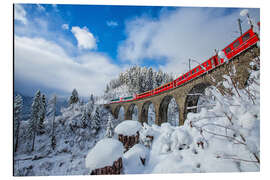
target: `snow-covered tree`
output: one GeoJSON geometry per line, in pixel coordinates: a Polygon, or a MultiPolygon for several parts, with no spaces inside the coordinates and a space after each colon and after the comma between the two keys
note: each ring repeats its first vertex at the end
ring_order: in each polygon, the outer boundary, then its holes
{"type": "Polygon", "coordinates": [[[100,108],[98,107],[96,107],[95,113],[93,119],[91,121],[91,127],[93,134],[96,134],[100,128],[101,116],[100,108]]]}
{"type": "Polygon", "coordinates": [[[51,139],[51,145],[52,149],[55,149],[56,144],[55,131],[55,124],[56,108],[56,104],[57,98],[55,94],[49,101],[48,104],[48,113],[51,115],[52,119],[52,124],[51,139]]]}
{"type": "Polygon", "coordinates": [[[46,109],[47,107],[46,98],[45,94],[43,94],[41,95],[40,106],[40,110],[39,114],[40,114],[38,122],[38,132],[39,134],[43,134],[44,132],[44,122],[46,115],[46,109]]]}
{"type": "Polygon", "coordinates": [[[28,137],[32,138],[32,146],[31,150],[34,151],[35,138],[38,130],[38,123],[40,118],[41,112],[40,114],[41,108],[41,94],[39,89],[35,95],[32,105],[32,110],[31,117],[29,121],[28,128],[28,137]]]}
{"type": "Polygon", "coordinates": [[[88,126],[88,122],[90,119],[89,114],[87,112],[87,108],[85,107],[82,113],[81,120],[81,124],[82,128],[86,128],[88,126]]]}
{"type": "Polygon", "coordinates": [[[78,93],[76,89],[75,88],[72,92],[72,94],[69,99],[69,105],[75,104],[79,102],[79,97],[78,93]]]}
{"type": "Polygon", "coordinates": [[[112,138],[114,134],[114,127],[112,122],[112,118],[109,114],[109,116],[107,124],[106,134],[105,137],[112,138]]]}
{"type": "Polygon", "coordinates": [[[93,94],[91,94],[89,99],[89,103],[93,105],[95,104],[95,99],[93,94]]]}
{"type": "Polygon", "coordinates": [[[21,113],[23,105],[23,100],[22,98],[19,94],[15,97],[14,102],[14,152],[17,152],[18,146],[19,137],[19,133],[21,117],[21,113]]]}
{"type": "Polygon", "coordinates": [[[153,89],[153,83],[154,85],[153,80],[153,72],[152,68],[149,68],[148,72],[147,70],[147,79],[146,80],[147,90],[149,90],[153,89]]]}

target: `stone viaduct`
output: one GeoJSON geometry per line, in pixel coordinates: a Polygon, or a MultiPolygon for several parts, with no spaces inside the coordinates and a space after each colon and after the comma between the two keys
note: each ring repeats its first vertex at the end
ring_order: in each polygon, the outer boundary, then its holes
{"type": "Polygon", "coordinates": [[[243,88],[249,76],[250,61],[256,57],[260,55],[260,50],[255,44],[254,46],[243,52],[232,59],[228,64],[224,63],[224,64],[205,74],[185,84],[157,95],[145,98],[128,102],[124,102],[111,104],[104,104],[105,108],[109,110],[115,118],[118,118],[119,111],[122,106],[124,109],[124,120],[132,119],[133,110],[136,105],[138,109],[138,121],[142,123],[144,122],[148,123],[148,110],[151,103],[153,104],[155,111],[155,124],[160,125],[164,122],[167,122],[167,118],[168,106],[172,98],[174,98],[178,106],[179,110],[179,125],[183,125],[187,115],[187,113],[191,111],[196,112],[197,108],[191,109],[187,107],[191,107],[196,106],[199,98],[198,94],[203,93],[206,87],[213,85],[223,91],[223,85],[217,84],[223,79],[223,75],[227,74],[232,71],[233,66],[235,68],[236,74],[232,78],[235,83],[239,88],[243,88]]]}

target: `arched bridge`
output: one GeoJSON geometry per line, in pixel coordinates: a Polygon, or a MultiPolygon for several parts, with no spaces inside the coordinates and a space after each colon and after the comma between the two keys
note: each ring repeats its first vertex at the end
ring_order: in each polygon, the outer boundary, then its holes
{"type": "Polygon", "coordinates": [[[198,102],[199,96],[198,94],[203,93],[206,87],[213,85],[219,88],[223,88],[217,84],[223,79],[223,75],[228,74],[234,66],[236,72],[234,77],[234,81],[238,83],[239,89],[244,87],[249,75],[249,68],[251,60],[258,56],[259,56],[259,49],[255,44],[254,46],[236,56],[227,64],[225,63],[209,72],[204,74],[197,78],[192,80],[185,84],[159,94],[149,97],[128,102],[124,102],[109,104],[104,105],[112,114],[115,118],[118,118],[120,108],[123,107],[124,109],[124,116],[125,120],[132,119],[133,110],[136,105],[138,109],[138,121],[142,123],[144,122],[148,123],[148,112],[150,104],[152,103],[154,107],[155,111],[155,124],[159,125],[164,122],[168,121],[167,115],[168,111],[168,106],[172,98],[174,98],[178,106],[179,114],[179,125],[183,125],[187,115],[188,111],[192,111],[196,112],[198,109],[191,109],[187,107],[196,107],[198,102]]]}

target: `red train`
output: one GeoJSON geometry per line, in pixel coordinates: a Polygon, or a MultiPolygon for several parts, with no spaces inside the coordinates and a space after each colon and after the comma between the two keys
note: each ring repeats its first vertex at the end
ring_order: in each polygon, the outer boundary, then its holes
{"type": "MultiPolygon", "coordinates": [[[[111,99],[111,103],[114,103],[131,101],[144,98],[155,95],[182,85],[191,80],[194,78],[198,77],[209,71],[214,69],[218,66],[222,65],[225,61],[229,61],[234,57],[243,52],[249,48],[254,45],[259,41],[258,35],[253,31],[253,27],[248,30],[239,37],[223,49],[222,50],[222,51],[226,57],[222,58],[220,58],[217,54],[213,56],[204,62],[192,69],[188,72],[182,75],[173,81],[159,87],[155,89],[139,94],[134,95],[134,97],[119,98],[112,100],[111,99]]],[[[258,23],[258,26],[260,26],[260,23],[258,23]]]]}

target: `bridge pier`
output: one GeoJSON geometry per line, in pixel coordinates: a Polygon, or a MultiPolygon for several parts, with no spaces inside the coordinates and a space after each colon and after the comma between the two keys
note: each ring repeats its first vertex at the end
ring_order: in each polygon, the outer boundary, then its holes
{"type": "Polygon", "coordinates": [[[130,113],[130,109],[128,107],[124,106],[124,120],[132,120],[132,113],[130,113]]]}
{"type": "Polygon", "coordinates": [[[185,100],[184,98],[186,97],[182,96],[176,96],[176,97],[175,99],[178,106],[179,118],[179,124],[180,126],[184,125],[184,122],[186,118],[185,108],[186,110],[185,105],[185,100]]]}

